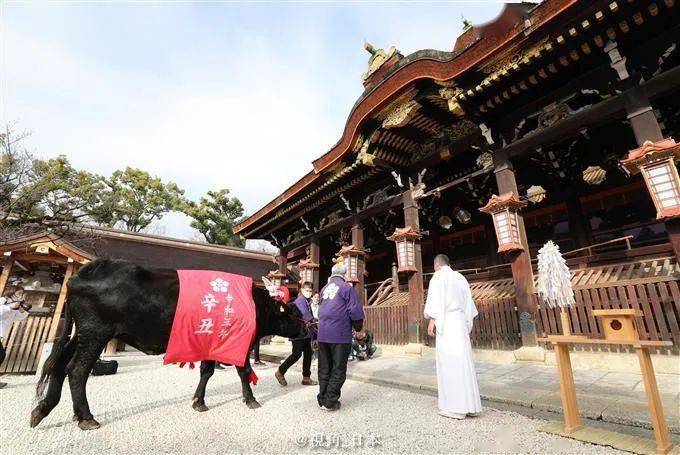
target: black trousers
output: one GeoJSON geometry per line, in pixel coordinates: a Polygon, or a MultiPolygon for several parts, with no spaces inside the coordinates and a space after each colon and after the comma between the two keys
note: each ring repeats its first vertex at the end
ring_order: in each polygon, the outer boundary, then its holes
{"type": "Polygon", "coordinates": [[[6,355],[6,353],[5,349],[1,341],[0,342],[0,363],[1,365],[4,360],[6,355]]]}
{"type": "Polygon", "coordinates": [[[279,367],[279,371],[283,374],[285,374],[289,368],[299,360],[302,355],[303,358],[303,370],[302,368],[303,377],[308,378],[311,376],[312,349],[311,344],[311,338],[304,338],[306,339],[292,340],[292,353],[279,367]]]}
{"type": "Polygon", "coordinates": [[[346,379],[346,374],[349,355],[352,347],[352,343],[323,343],[319,342],[318,379],[320,388],[317,399],[320,406],[327,405],[332,405],[337,402],[341,395],[341,389],[346,379]]]}

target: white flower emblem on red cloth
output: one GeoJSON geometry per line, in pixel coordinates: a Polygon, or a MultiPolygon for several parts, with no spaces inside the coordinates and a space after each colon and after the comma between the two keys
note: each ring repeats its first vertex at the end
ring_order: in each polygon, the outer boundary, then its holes
{"type": "Polygon", "coordinates": [[[218,292],[227,293],[229,288],[229,282],[224,280],[221,278],[216,278],[216,279],[210,282],[210,284],[212,288],[215,292],[218,292]]]}
{"type": "Polygon", "coordinates": [[[329,299],[333,299],[336,295],[339,289],[339,287],[334,283],[330,283],[324,288],[323,293],[323,299],[325,300],[329,299]]]}

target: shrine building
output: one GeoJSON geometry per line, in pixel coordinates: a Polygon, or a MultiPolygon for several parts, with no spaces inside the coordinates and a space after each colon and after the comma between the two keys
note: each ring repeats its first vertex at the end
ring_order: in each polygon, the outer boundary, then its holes
{"type": "Polygon", "coordinates": [[[297,272],[302,279],[311,279],[317,288],[326,282],[335,255],[344,255],[351,265],[348,279],[355,283],[365,306],[367,327],[374,331],[378,343],[400,345],[428,343],[423,308],[435,254],[445,253],[470,282],[479,312],[471,337],[474,347],[507,350],[536,346],[538,336],[561,332],[559,312],[542,306],[535,293],[536,251],[549,239],[558,244],[572,271],[577,304],[570,309],[571,333],[599,337],[603,334],[592,311],[610,308],[636,308],[644,315],[636,322],[644,339],[673,341],[669,354],[677,354],[680,346],[680,266],[680,182],[676,165],[680,150],[680,92],[680,9],[674,0],[546,0],[540,3],[508,4],[494,21],[481,25],[467,24],[450,51],[421,50],[406,56],[393,46],[386,50],[365,45],[370,57],[362,78],[365,89],[350,112],[338,142],[313,161],[310,171],[234,229],[248,239],[269,239],[280,248],[279,273],[297,272]]]}

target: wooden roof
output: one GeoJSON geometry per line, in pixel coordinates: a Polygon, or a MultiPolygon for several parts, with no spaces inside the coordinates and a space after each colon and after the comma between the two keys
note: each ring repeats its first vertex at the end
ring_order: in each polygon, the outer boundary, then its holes
{"type": "Polygon", "coordinates": [[[248,237],[275,232],[271,220],[282,218],[289,222],[318,206],[323,198],[339,194],[341,185],[344,192],[365,181],[366,169],[379,160],[392,167],[404,169],[418,161],[408,161],[412,156],[421,153],[432,139],[443,135],[453,137],[457,149],[472,136],[482,136],[479,126],[482,116],[504,112],[537,100],[527,97],[532,89],[562,78],[569,79],[583,72],[587,59],[610,62],[604,50],[605,43],[627,33],[634,27],[663,16],[659,11],[674,7],[673,2],[626,2],[619,0],[546,0],[539,4],[509,4],[493,22],[467,29],[458,39],[452,52],[421,50],[405,57],[400,55],[371,76],[364,92],[352,108],[339,141],[328,151],[313,162],[313,169],[276,198],[235,227],[234,231],[248,237]],[[396,113],[397,121],[386,118],[396,113]]]}
{"type": "Polygon", "coordinates": [[[62,262],[72,261],[83,263],[99,258],[124,259],[146,266],[179,269],[200,269],[217,270],[249,276],[256,280],[267,274],[275,263],[273,255],[238,248],[216,245],[161,236],[99,227],[78,226],[61,235],[45,231],[0,244],[0,254],[11,252],[13,256],[28,258],[32,256],[35,260],[44,260],[53,259],[58,263],[60,255],[62,262]],[[40,244],[53,245],[54,257],[35,253],[35,247],[40,244]]]}

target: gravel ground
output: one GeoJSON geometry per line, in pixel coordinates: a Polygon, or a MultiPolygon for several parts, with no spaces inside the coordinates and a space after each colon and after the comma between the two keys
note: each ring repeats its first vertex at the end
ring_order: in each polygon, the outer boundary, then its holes
{"type": "Polygon", "coordinates": [[[119,359],[119,373],[114,376],[89,378],[88,387],[91,409],[103,428],[84,433],[72,421],[70,394],[65,385],[61,403],[36,429],[29,429],[28,420],[33,404],[35,376],[6,376],[2,379],[10,384],[0,391],[0,429],[2,454],[42,453],[65,454],[88,453],[143,454],[156,453],[334,453],[468,453],[472,452],[541,453],[622,453],[612,449],[590,445],[538,432],[538,428],[546,422],[488,408],[480,417],[457,421],[437,416],[435,397],[348,380],[343,389],[342,409],[335,413],[320,410],[315,401],[316,387],[299,386],[300,373],[292,371],[288,373],[289,386],[283,389],[273,379],[274,366],[257,369],[260,381],[253,391],[263,408],[250,411],[241,401],[240,385],[233,367],[215,374],[208,386],[206,401],[211,411],[197,414],[191,407],[191,398],[198,381],[198,369],[191,371],[173,366],[163,367],[159,357],[127,356],[119,359]]]}

